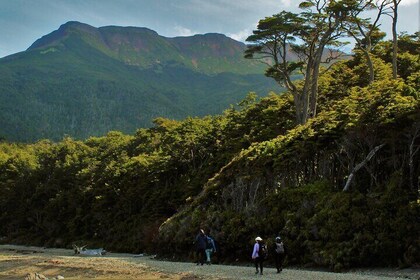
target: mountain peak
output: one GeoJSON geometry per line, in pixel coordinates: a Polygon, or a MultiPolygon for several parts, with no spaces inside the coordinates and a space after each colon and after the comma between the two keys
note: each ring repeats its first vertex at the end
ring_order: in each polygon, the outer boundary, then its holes
{"type": "Polygon", "coordinates": [[[56,30],[42,37],[34,42],[28,49],[29,50],[33,49],[46,47],[54,44],[58,42],[64,38],[72,32],[93,33],[97,32],[96,28],[90,25],[76,21],[69,21],[62,25],[56,30]]]}
{"type": "Polygon", "coordinates": [[[79,28],[88,27],[93,28],[92,26],[87,24],[76,21],[69,21],[65,23],[60,26],[60,29],[64,29],[74,27],[79,28]]]}

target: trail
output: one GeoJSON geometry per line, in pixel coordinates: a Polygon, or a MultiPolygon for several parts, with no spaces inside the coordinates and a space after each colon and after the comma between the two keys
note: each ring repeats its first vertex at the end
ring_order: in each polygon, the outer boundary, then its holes
{"type": "Polygon", "coordinates": [[[334,273],[322,271],[313,271],[304,269],[286,268],[278,275],[274,268],[264,268],[264,275],[254,275],[254,266],[208,265],[198,266],[194,263],[162,261],[145,256],[140,257],[136,255],[112,253],[100,257],[84,256],[74,256],[73,250],[61,249],[51,249],[35,247],[8,245],[0,245],[0,279],[23,279],[29,273],[40,273],[51,279],[61,274],[65,279],[94,279],[98,280],[113,279],[147,279],[151,280],[160,279],[188,280],[201,279],[217,280],[266,279],[299,280],[317,279],[328,280],[363,280],[420,279],[420,269],[408,269],[404,270],[386,269],[361,270],[344,273],[334,273]]]}

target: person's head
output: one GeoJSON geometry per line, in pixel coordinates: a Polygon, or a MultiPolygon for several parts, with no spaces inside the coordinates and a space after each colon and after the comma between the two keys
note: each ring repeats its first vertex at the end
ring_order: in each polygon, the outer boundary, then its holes
{"type": "Polygon", "coordinates": [[[281,242],[281,237],[279,236],[278,235],[275,239],[276,242],[281,242]]]}
{"type": "Polygon", "coordinates": [[[256,243],[257,242],[261,242],[263,239],[262,238],[258,236],[258,237],[255,238],[256,243]]]}

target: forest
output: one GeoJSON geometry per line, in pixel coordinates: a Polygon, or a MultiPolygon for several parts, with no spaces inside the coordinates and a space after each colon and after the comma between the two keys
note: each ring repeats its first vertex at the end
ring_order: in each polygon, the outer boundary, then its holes
{"type": "Polygon", "coordinates": [[[388,41],[374,21],[360,18],[361,4],[368,2],[378,14],[397,12],[397,2],[390,1],[386,6],[373,5],[374,1],[330,1],[324,6],[315,5],[325,1],[302,1],[300,14],[282,13],[263,19],[248,40],[251,44],[244,56],[252,59],[271,58],[265,74],[289,90],[279,94],[273,92],[262,98],[251,92],[246,98],[218,115],[190,118],[179,121],[157,117],[152,128],[139,128],[133,136],[112,130],[104,136],[78,140],[66,137],[59,141],[43,140],[30,144],[0,142],[0,242],[70,248],[73,243],[82,243],[122,252],[152,252],[163,258],[187,260],[191,257],[193,238],[201,227],[215,238],[220,249],[217,258],[222,264],[249,260],[254,238],[258,235],[271,242],[279,234],[288,247],[287,264],[329,268],[334,271],[357,267],[385,266],[404,267],[419,265],[420,255],[420,159],[420,34],[399,34],[388,41]],[[333,62],[323,55],[325,46],[341,44],[337,40],[343,34],[353,34],[357,42],[351,57],[333,62]],[[289,49],[301,55],[302,61],[288,61],[286,53],[289,49]],[[302,80],[291,80],[289,76],[301,71],[302,80]],[[293,43],[291,37],[301,38],[293,43]]]}

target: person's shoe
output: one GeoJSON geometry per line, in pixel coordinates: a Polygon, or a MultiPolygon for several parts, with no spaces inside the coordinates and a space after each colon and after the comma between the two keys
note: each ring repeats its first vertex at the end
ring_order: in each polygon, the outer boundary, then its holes
{"type": "Polygon", "coordinates": [[[260,271],[256,270],[255,274],[258,274],[259,272],[260,271]]]}
{"type": "Polygon", "coordinates": [[[263,272],[261,272],[260,275],[263,275],[263,272]]]}

